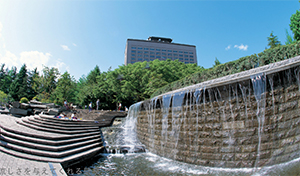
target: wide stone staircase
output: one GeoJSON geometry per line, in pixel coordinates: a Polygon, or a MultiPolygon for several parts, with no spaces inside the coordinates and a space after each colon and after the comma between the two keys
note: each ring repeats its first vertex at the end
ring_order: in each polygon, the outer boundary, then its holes
{"type": "Polygon", "coordinates": [[[103,141],[101,135],[100,126],[90,121],[74,121],[39,115],[18,118],[8,118],[0,124],[0,151],[4,152],[8,154],[27,159],[38,161],[60,163],[64,168],[81,162],[104,151],[103,141]]]}

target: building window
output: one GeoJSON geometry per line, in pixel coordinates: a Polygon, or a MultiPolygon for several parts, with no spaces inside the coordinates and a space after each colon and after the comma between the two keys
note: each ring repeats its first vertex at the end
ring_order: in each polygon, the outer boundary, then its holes
{"type": "Polygon", "coordinates": [[[189,54],[193,54],[193,52],[189,52],[189,54]]]}
{"type": "Polygon", "coordinates": [[[179,58],[178,57],[174,57],[175,60],[179,58]]]}
{"type": "Polygon", "coordinates": [[[143,56],[139,54],[138,57],[142,57],[143,56]]]}
{"type": "Polygon", "coordinates": [[[142,47],[138,47],[139,51],[140,50],[144,49],[142,47]]]}
{"type": "Polygon", "coordinates": [[[166,57],[162,56],[162,59],[166,59],[166,57]]]}
{"type": "Polygon", "coordinates": [[[188,57],[188,55],[184,55],[184,57],[188,57]]]}
{"type": "Polygon", "coordinates": [[[179,51],[173,50],[174,53],[177,53],[179,51]]]}
{"type": "Polygon", "coordinates": [[[174,54],[174,56],[178,56],[178,54],[174,54]]]}
{"type": "Polygon", "coordinates": [[[166,53],[162,53],[162,55],[166,55],[166,53]]]}
{"type": "Polygon", "coordinates": [[[142,58],[138,58],[139,62],[140,61],[144,60],[142,58]]]}
{"type": "Polygon", "coordinates": [[[183,55],[181,54],[179,54],[179,57],[183,57],[183,55]]]}
{"type": "Polygon", "coordinates": [[[148,51],[144,51],[145,54],[150,53],[148,51]]]}
{"type": "Polygon", "coordinates": [[[194,59],[190,59],[190,61],[194,61],[194,59]]]}
{"type": "Polygon", "coordinates": [[[150,50],[154,51],[155,49],[154,48],[150,48],[150,50]]]}
{"type": "Polygon", "coordinates": [[[160,51],[160,49],[156,49],[156,51],[160,51]]]}
{"type": "Polygon", "coordinates": [[[144,57],[149,57],[149,55],[144,55],[144,57]]]}
{"type": "Polygon", "coordinates": [[[136,53],[136,50],[131,50],[132,53],[136,53]]]}
{"type": "Polygon", "coordinates": [[[162,49],[163,52],[166,52],[166,49],[162,49]]]}
{"type": "Polygon", "coordinates": [[[184,54],[188,54],[188,52],[184,52],[184,54]]]}
{"type": "Polygon", "coordinates": [[[172,54],[170,53],[168,53],[168,56],[172,56],[172,54]]]}
{"type": "Polygon", "coordinates": [[[172,52],[172,50],[168,50],[168,52],[172,52]]]}
{"type": "Polygon", "coordinates": [[[186,58],[185,58],[186,61],[190,60],[186,58]]]}
{"type": "Polygon", "coordinates": [[[193,55],[188,56],[191,58],[193,58],[193,55]]]}
{"type": "Polygon", "coordinates": [[[135,60],[135,58],[131,58],[131,60],[135,60]]]}
{"type": "Polygon", "coordinates": [[[185,64],[189,64],[189,62],[185,62],[185,64]]]}
{"type": "Polygon", "coordinates": [[[131,47],[131,49],[136,49],[136,47],[131,47]]]}
{"type": "Polygon", "coordinates": [[[149,59],[144,59],[144,61],[149,61],[149,59]]]}
{"type": "Polygon", "coordinates": [[[135,54],[132,54],[130,55],[135,57],[135,54]]]}
{"type": "Polygon", "coordinates": [[[144,48],[144,50],[149,50],[149,48],[144,48]]]}
{"type": "Polygon", "coordinates": [[[136,63],[133,61],[131,61],[131,64],[136,63]]]}
{"type": "Polygon", "coordinates": [[[156,52],[156,55],[160,55],[160,52],[156,52]]]}
{"type": "Polygon", "coordinates": [[[154,55],[150,55],[150,58],[154,58],[155,56],[154,55]]]}
{"type": "Polygon", "coordinates": [[[150,54],[155,54],[155,52],[150,52],[150,54]]]}
{"type": "Polygon", "coordinates": [[[138,51],[138,53],[142,53],[142,51],[138,51]]]}
{"type": "Polygon", "coordinates": [[[150,59],[152,61],[155,59],[150,59]]]}
{"type": "Polygon", "coordinates": [[[183,51],[179,51],[179,53],[183,53],[183,51]]]}
{"type": "Polygon", "coordinates": [[[161,58],[161,56],[156,56],[156,58],[161,58]]]}
{"type": "Polygon", "coordinates": [[[183,58],[179,58],[179,60],[183,60],[183,58]]]}

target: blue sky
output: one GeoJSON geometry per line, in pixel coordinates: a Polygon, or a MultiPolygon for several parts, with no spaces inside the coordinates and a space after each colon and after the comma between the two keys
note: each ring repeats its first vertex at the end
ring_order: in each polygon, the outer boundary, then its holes
{"type": "Polygon", "coordinates": [[[195,45],[197,50],[198,65],[208,68],[212,66],[216,57],[223,63],[237,59],[241,57],[261,52],[267,47],[267,38],[272,31],[284,45],[286,39],[285,30],[292,34],[289,27],[291,15],[299,9],[299,0],[289,0],[275,1],[267,0],[263,1],[255,0],[251,1],[239,0],[211,0],[176,1],[166,0],[162,1],[154,0],[150,1],[118,0],[7,0],[0,0],[0,64],[5,63],[7,67],[15,66],[19,69],[24,62],[31,71],[36,67],[40,70],[45,66],[58,68],[61,73],[67,71],[78,80],[83,75],[87,75],[97,64],[100,68],[101,72],[106,71],[110,68],[114,69],[124,64],[124,52],[127,38],[140,39],[146,39],[150,36],[156,36],[172,38],[174,43],[179,43],[195,45]]]}

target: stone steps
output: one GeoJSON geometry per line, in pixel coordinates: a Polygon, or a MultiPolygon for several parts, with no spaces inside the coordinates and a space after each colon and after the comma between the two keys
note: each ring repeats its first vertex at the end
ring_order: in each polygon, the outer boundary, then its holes
{"type": "Polygon", "coordinates": [[[4,152],[11,155],[37,161],[60,163],[65,167],[75,164],[91,157],[101,152],[105,151],[99,127],[91,125],[90,121],[87,122],[83,121],[80,122],[53,118],[54,119],[33,116],[11,120],[3,121],[0,125],[0,151],[4,152]]]}
{"type": "MultiPolygon", "coordinates": [[[[44,140],[45,144],[33,143],[35,142],[22,141],[18,139],[9,137],[7,136],[0,136],[0,141],[1,141],[17,145],[35,149],[58,152],[60,151],[69,150],[78,147],[87,145],[93,143],[99,143],[99,137],[98,139],[94,139],[83,141],[66,144],[62,143],[64,144],[58,146],[56,145],[51,145],[50,141],[45,141],[44,140]]],[[[102,140],[100,143],[102,144],[102,140]]],[[[62,142],[64,142],[63,140],[62,142]]]]}
{"type": "Polygon", "coordinates": [[[90,130],[88,129],[92,130],[92,129],[96,130],[100,129],[97,127],[83,126],[69,125],[60,125],[53,123],[52,124],[46,123],[42,121],[36,120],[34,118],[31,117],[27,118],[22,118],[22,121],[36,126],[50,128],[60,130],[67,130],[65,129],[73,131],[78,130],[87,130],[85,129],[90,130]]]}
{"type": "Polygon", "coordinates": [[[68,131],[66,130],[60,130],[46,127],[42,127],[38,125],[34,124],[32,124],[26,119],[21,118],[21,119],[16,121],[17,123],[22,125],[33,129],[38,130],[49,132],[63,134],[76,134],[90,132],[94,132],[100,130],[98,129],[81,130],[68,131]]]}
{"type": "MultiPolygon", "coordinates": [[[[86,133],[76,134],[70,135],[66,135],[64,134],[58,135],[55,133],[56,136],[46,135],[41,135],[37,133],[28,132],[15,129],[4,127],[6,126],[0,126],[0,128],[4,129],[5,131],[10,132],[12,133],[21,135],[30,137],[43,139],[56,140],[70,139],[82,137],[86,137],[97,134],[99,135],[100,134],[99,131],[86,133]]],[[[24,127],[26,127],[25,125],[24,127]]],[[[33,131],[35,131],[34,129],[33,131]]],[[[50,132],[49,134],[51,134],[50,132]]]]}
{"type": "Polygon", "coordinates": [[[49,120],[55,123],[60,122],[58,123],[65,124],[70,124],[74,125],[75,124],[80,125],[78,124],[94,126],[103,127],[111,126],[111,121],[112,123],[111,119],[102,119],[97,121],[91,120],[87,120],[83,121],[79,120],[80,121],[75,121],[68,119],[58,118],[54,118],[54,116],[47,115],[41,114],[38,116],[43,119],[49,120]]]}
{"type": "Polygon", "coordinates": [[[97,139],[101,138],[101,135],[98,133],[88,133],[88,135],[86,136],[79,136],[76,138],[68,138],[64,139],[60,138],[53,138],[49,139],[37,138],[39,137],[43,137],[45,136],[31,137],[27,136],[23,134],[24,135],[22,135],[15,133],[10,132],[2,128],[1,131],[2,136],[8,137],[16,139],[23,141],[30,142],[38,144],[45,144],[53,146],[56,146],[69,144],[79,142],[90,140],[97,139]]]}
{"type": "Polygon", "coordinates": [[[74,165],[90,158],[96,155],[101,152],[104,148],[103,146],[97,148],[93,148],[89,150],[66,157],[60,158],[55,158],[42,156],[38,156],[21,152],[9,149],[0,145],[0,151],[14,156],[31,160],[46,162],[60,163],[63,167],[66,167],[74,165]]]}
{"type": "Polygon", "coordinates": [[[38,122],[43,124],[52,125],[63,127],[92,127],[89,125],[85,125],[81,123],[74,124],[64,123],[57,123],[57,121],[56,120],[52,120],[43,118],[41,118],[38,116],[33,116],[33,118],[31,118],[31,121],[38,122]]]}
{"type": "MultiPolygon", "coordinates": [[[[46,146],[44,146],[44,149],[34,149],[35,146],[32,146],[32,145],[29,147],[24,146],[24,142],[22,146],[11,143],[6,142],[0,139],[0,145],[7,148],[12,150],[39,156],[42,156],[54,158],[62,158],[70,155],[79,153],[83,151],[101,146],[102,142],[98,142],[93,144],[85,145],[81,146],[76,148],[59,151],[45,151],[46,146]]],[[[49,147],[46,149],[48,150],[51,148],[49,147]]],[[[69,148],[68,146],[67,148],[69,148]]]]}

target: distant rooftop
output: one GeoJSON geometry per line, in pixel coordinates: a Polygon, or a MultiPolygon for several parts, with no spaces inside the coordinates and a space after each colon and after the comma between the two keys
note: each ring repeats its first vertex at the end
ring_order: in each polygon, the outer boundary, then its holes
{"type": "Polygon", "coordinates": [[[148,41],[162,42],[167,43],[171,43],[172,41],[172,39],[171,38],[167,38],[159,37],[150,36],[148,39],[148,41]]]}

